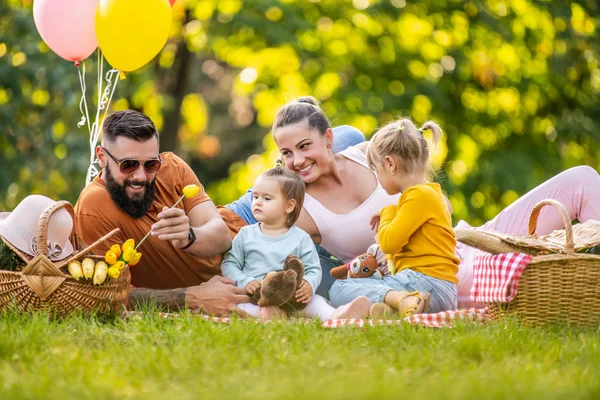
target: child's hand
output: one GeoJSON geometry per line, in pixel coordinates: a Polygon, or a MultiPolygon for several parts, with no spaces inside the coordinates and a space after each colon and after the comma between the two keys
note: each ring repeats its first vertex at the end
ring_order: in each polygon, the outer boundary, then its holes
{"type": "Polygon", "coordinates": [[[312,288],[310,284],[305,280],[303,280],[299,288],[296,293],[296,301],[303,303],[307,303],[311,300],[312,296],[312,288]]]}
{"type": "Polygon", "coordinates": [[[370,224],[371,224],[371,229],[373,230],[377,230],[380,222],[380,213],[378,213],[372,216],[370,224]]]}
{"type": "Polygon", "coordinates": [[[246,290],[249,295],[253,295],[255,292],[255,291],[260,289],[261,285],[261,281],[257,280],[253,280],[246,285],[244,289],[246,290]]]}

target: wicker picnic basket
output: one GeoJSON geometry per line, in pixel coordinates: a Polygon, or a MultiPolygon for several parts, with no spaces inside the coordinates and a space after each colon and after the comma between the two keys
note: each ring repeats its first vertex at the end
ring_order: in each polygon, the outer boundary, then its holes
{"type": "MultiPolygon", "coordinates": [[[[116,279],[109,278],[101,285],[93,285],[91,281],[77,280],[67,273],[63,273],[60,269],[66,267],[71,260],[81,258],[85,256],[96,260],[103,258],[93,254],[92,250],[119,231],[115,229],[87,247],[76,233],[75,223],[70,239],[73,245],[73,254],[64,260],[54,262],[49,259],[47,246],[37,246],[37,255],[32,257],[21,252],[0,235],[0,239],[20,257],[26,264],[22,271],[17,272],[2,270],[0,265],[0,311],[15,310],[23,313],[38,310],[46,310],[59,315],[65,315],[77,310],[107,314],[121,311],[128,297],[131,277],[127,266],[121,272],[120,276],[116,279]]],[[[48,226],[51,214],[62,208],[66,210],[74,217],[73,205],[66,201],[60,201],[45,209],[38,222],[37,243],[46,243],[48,226]]]]}
{"type": "Polygon", "coordinates": [[[519,282],[517,296],[509,303],[495,303],[488,305],[489,316],[492,320],[511,315],[517,315],[527,323],[534,325],[563,322],[579,325],[597,325],[600,321],[600,255],[575,252],[593,247],[600,243],[600,222],[592,220],[573,226],[568,213],[562,204],[553,200],[543,200],[536,205],[531,213],[528,228],[528,236],[524,237],[514,236],[475,229],[456,229],[456,235],[458,240],[470,246],[496,254],[508,252],[521,252],[533,255],[532,260],[524,270],[519,282]],[[546,204],[558,208],[566,228],[541,237],[535,235],[538,218],[541,210],[546,204]]]}

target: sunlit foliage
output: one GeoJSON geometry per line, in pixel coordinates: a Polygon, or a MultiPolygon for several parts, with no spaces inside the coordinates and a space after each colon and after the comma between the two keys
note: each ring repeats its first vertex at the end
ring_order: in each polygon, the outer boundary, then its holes
{"type": "MultiPolygon", "coordinates": [[[[583,163],[600,168],[600,87],[599,10],[595,1],[561,2],[519,0],[501,1],[309,0],[178,0],[174,8],[174,23],[170,41],[153,64],[131,74],[118,87],[113,109],[136,108],[150,115],[161,130],[162,148],[176,151],[191,163],[217,204],[229,202],[245,191],[257,174],[274,163],[278,153],[269,130],[278,109],[289,100],[309,93],[318,98],[333,124],[352,124],[369,136],[381,125],[399,116],[410,116],[419,124],[433,118],[443,127],[446,137],[436,153],[440,181],[454,205],[455,217],[476,224],[489,219],[527,190],[565,168],[583,163]]],[[[81,190],[88,161],[86,133],[77,129],[79,89],[75,69],[46,48],[35,31],[31,15],[31,0],[10,0],[0,4],[0,154],[4,168],[0,170],[0,208],[11,208],[28,193],[37,192],[74,201],[81,190]]],[[[95,60],[89,60],[87,68],[95,74],[95,60]]]]}

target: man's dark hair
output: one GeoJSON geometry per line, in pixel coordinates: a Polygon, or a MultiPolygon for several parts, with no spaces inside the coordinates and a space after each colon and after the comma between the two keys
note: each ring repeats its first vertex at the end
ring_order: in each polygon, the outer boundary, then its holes
{"type": "Polygon", "coordinates": [[[140,112],[132,110],[114,112],[105,119],[102,126],[102,134],[104,140],[113,143],[117,137],[123,137],[140,142],[144,142],[154,137],[158,137],[158,132],[151,119],[144,114],[140,112]]]}

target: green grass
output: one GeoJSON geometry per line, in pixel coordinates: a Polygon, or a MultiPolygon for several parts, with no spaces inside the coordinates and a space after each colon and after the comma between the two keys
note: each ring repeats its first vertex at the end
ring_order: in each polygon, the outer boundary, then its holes
{"type": "Polygon", "coordinates": [[[42,313],[27,317],[12,315],[0,317],[0,399],[87,398],[199,399],[203,398],[266,399],[321,399],[504,398],[560,398],[579,399],[600,397],[600,330],[563,327],[527,328],[514,321],[482,325],[462,324],[451,329],[436,329],[406,326],[324,329],[319,323],[299,324],[276,323],[263,325],[248,321],[234,321],[230,324],[215,324],[187,314],[176,320],[163,320],[153,315],[125,320],[75,316],[57,322],[42,313]]]}

